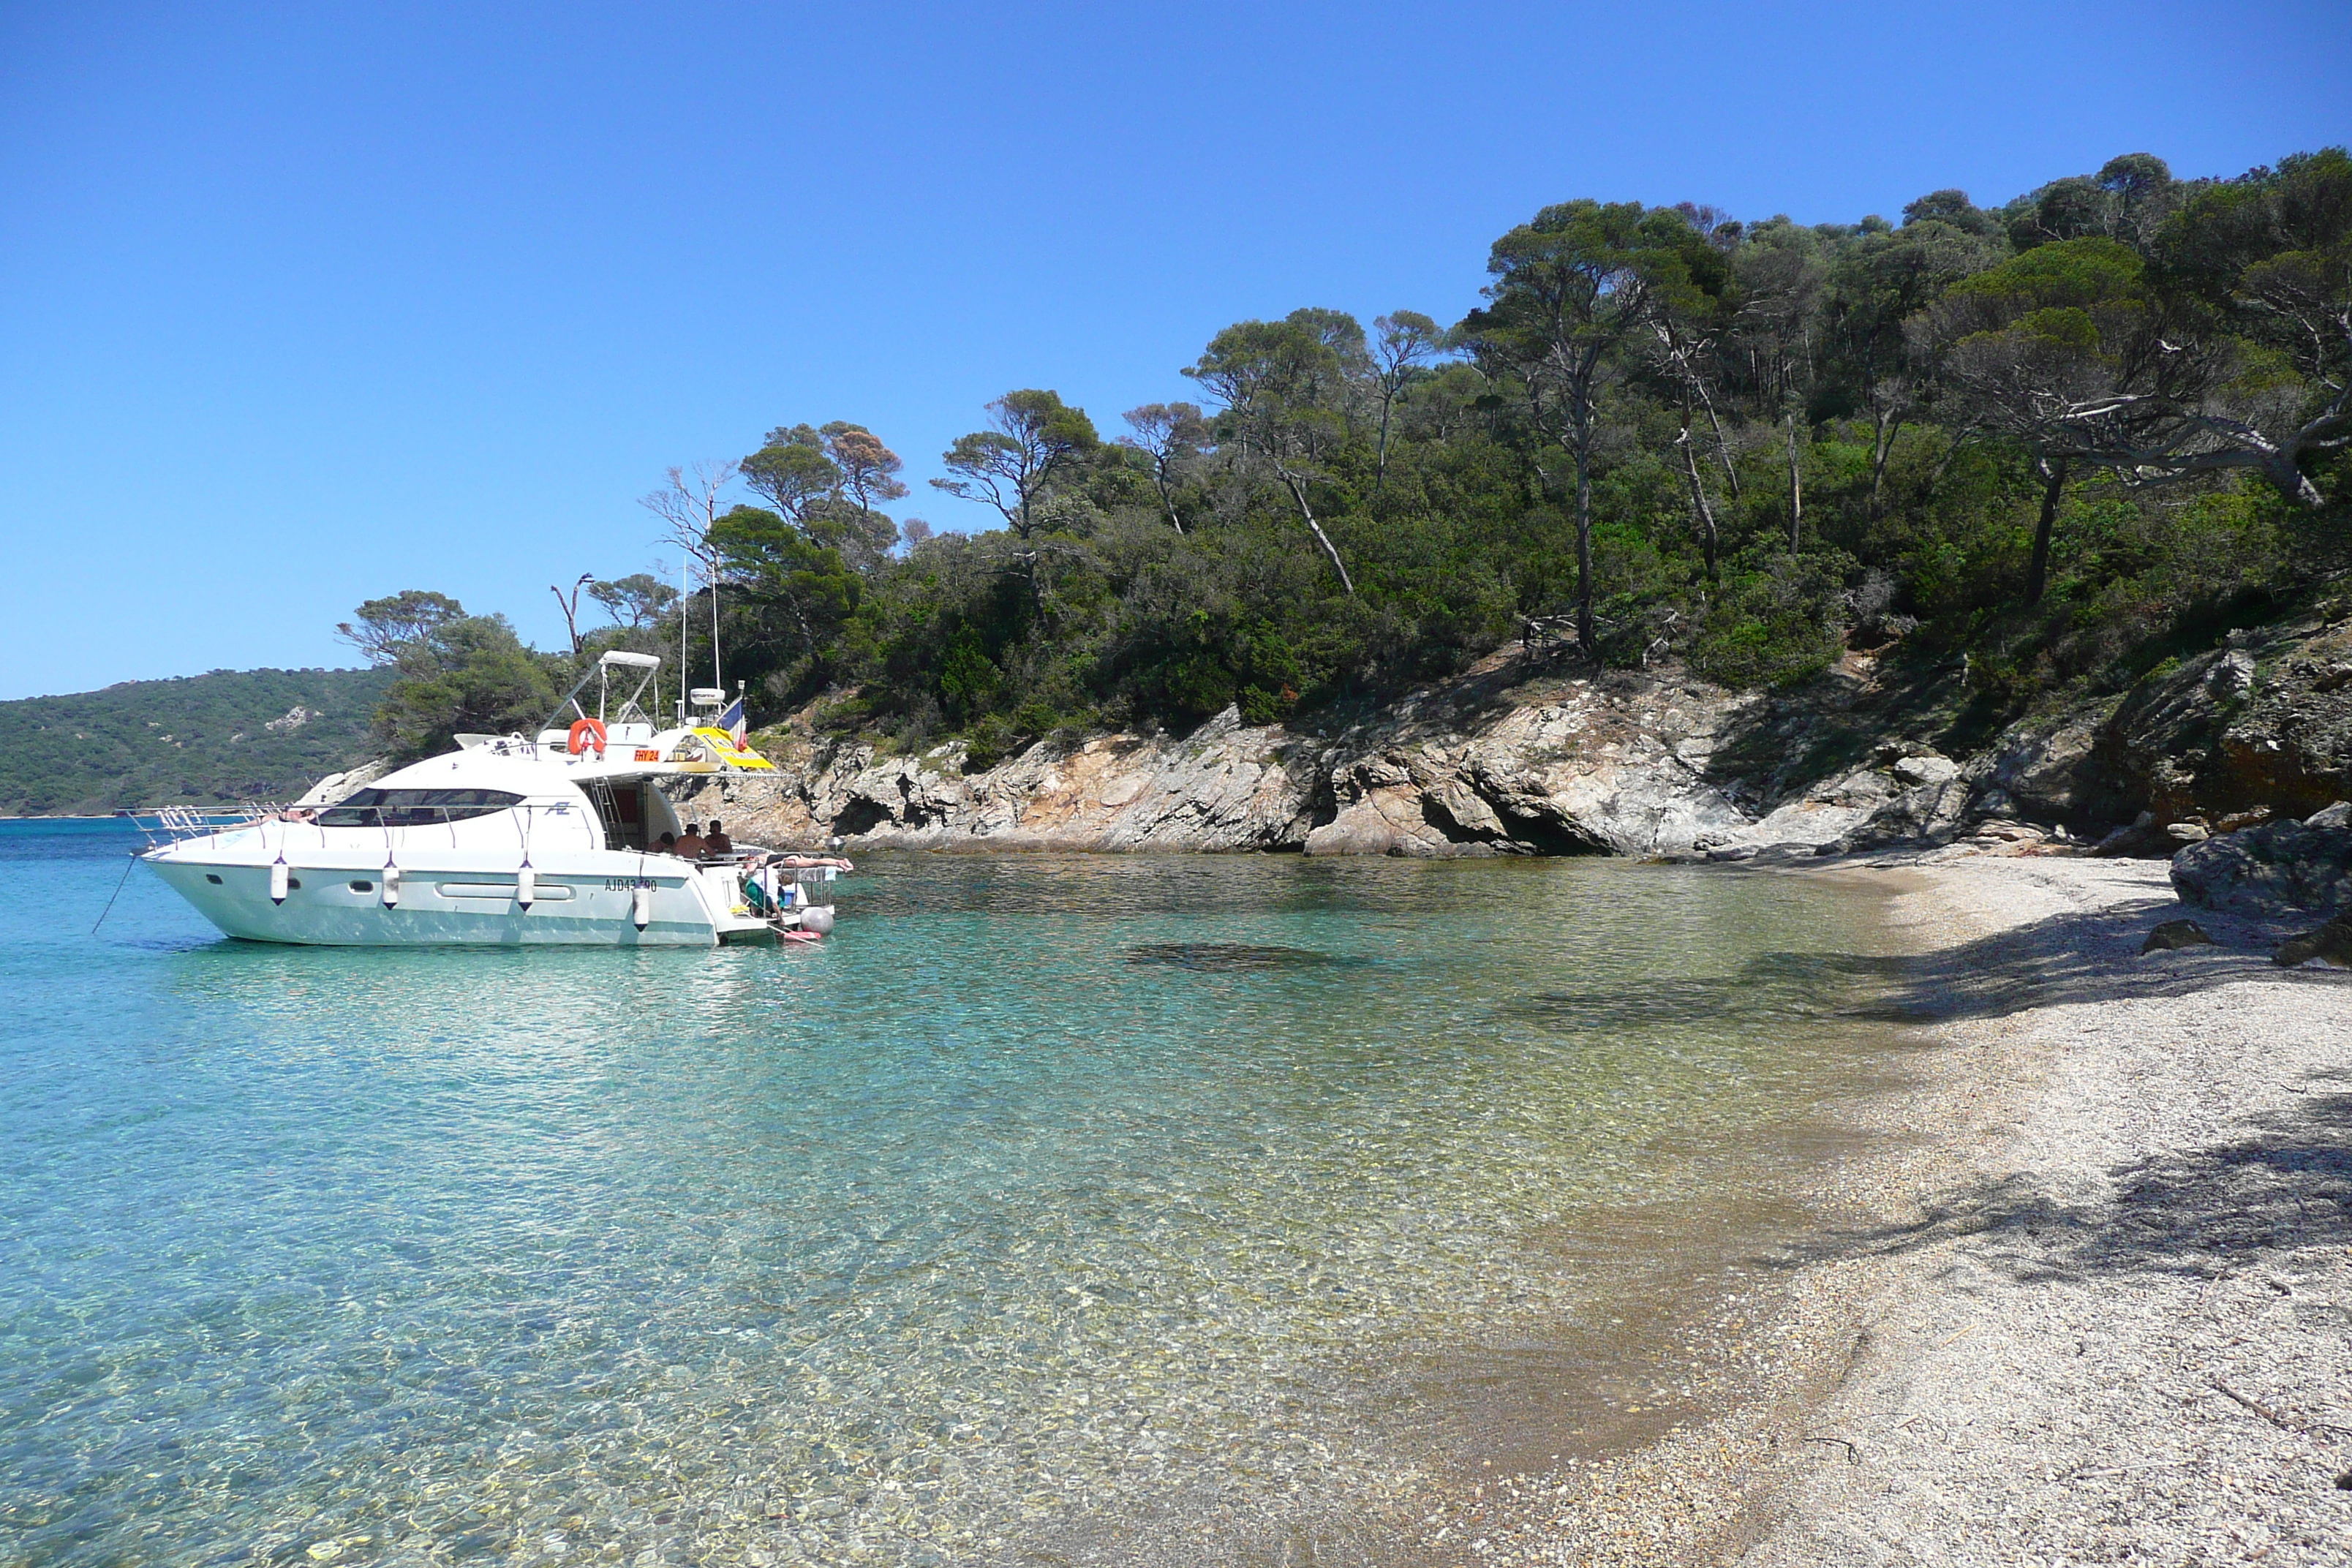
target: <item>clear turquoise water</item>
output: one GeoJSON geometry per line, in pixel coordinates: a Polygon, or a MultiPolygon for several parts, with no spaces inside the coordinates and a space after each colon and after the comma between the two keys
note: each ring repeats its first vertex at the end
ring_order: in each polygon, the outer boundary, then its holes
{"type": "Polygon", "coordinates": [[[0,1563],[597,1562],[1280,1561],[1304,1540],[1328,1563],[1370,1557],[1478,1417],[1433,1372],[1595,1311],[1595,1271],[1557,1239],[1574,1214],[1706,1202],[1885,1047],[1837,1016],[1858,985],[1836,956],[1869,947],[1868,908],[1801,880],[1586,861],[1454,865],[1252,858],[886,858],[842,887],[840,933],[817,949],[689,952],[299,950],[226,942],[142,869],[92,937],[131,839],[110,825],[0,824],[0,1563]]]}

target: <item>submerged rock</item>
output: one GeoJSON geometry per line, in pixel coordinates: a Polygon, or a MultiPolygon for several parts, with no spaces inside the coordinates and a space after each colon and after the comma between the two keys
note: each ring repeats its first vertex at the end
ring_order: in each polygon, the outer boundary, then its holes
{"type": "Polygon", "coordinates": [[[1138,945],[1125,954],[1127,963],[1141,966],[1161,966],[1214,973],[1231,973],[1360,964],[1364,961],[1344,959],[1318,951],[1283,946],[1217,942],[1173,942],[1138,945]]]}

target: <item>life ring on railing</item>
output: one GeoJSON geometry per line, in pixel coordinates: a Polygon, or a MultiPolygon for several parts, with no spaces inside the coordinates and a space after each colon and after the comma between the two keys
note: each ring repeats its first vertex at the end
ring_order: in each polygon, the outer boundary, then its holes
{"type": "Polygon", "coordinates": [[[591,718],[582,718],[570,727],[567,742],[567,751],[575,756],[585,755],[591,743],[600,760],[606,750],[607,732],[604,726],[600,721],[591,718]]]}

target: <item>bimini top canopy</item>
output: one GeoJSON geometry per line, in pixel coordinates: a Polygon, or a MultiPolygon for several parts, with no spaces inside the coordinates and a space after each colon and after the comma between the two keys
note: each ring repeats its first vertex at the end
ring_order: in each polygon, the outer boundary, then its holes
{"type": "Polygon", "coordinates": [[[663,663],[659,657],[613,648],[605,651],[579,679],[540,728],[542,731],[566,725],[567,708],[580,720],[593,720],[608,726],[634,723],[652,728],[655,721],[638,702],[663,663]],[[615,690],[614,672],[642,672],[615,706],[612,700],[615,690]],[[598,698],[593,713],[582,698],[593,683],[598,698]]]}

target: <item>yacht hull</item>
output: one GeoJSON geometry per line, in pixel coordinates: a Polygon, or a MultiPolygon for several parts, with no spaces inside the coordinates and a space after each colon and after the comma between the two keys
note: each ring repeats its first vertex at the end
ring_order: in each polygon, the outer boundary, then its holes
{"type": "Polygon", "coordinates": [[[286,897],[273,901],[269,865],[157,857],[148,861],[159,876],[226,935],[245,940],[312,945],[576,945],[622,947],[708,947],[733,935],[732,926],[749,924],[720,905],[701,874],[681,868],[668,875],[637,876],[635,868],[536,868],[534,897],[527,907],[519,900],[512,860],[502,869],[457,866],[402,869],[397,904],[385,904],[382,867],[289,864],[286,897]],[[636,924],[635,892],[641,884],[650,890],[649,920],[636,924]]]}

